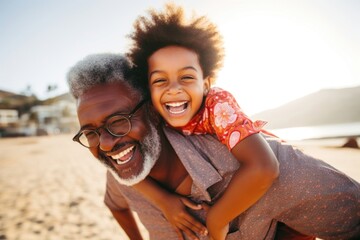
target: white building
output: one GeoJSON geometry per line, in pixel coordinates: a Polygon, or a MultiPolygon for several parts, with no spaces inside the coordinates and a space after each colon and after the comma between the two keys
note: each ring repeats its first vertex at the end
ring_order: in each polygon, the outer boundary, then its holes
{"type": "Polygon", "coordinates": [[[41,105],[32,107],[30,111],[30,121],[35,122],[37,126],[37,131],[36,135],[65,133],[74,132],[78,127],[77,117],[76,112],[76,107],[74,103],[62,100],[58,101],[52,105],[41,105]]]}
{"type": "Polygon", "coordinates": [[[16,126],[15,125],[18,123],[19,119],[18,115],[18,111],[13,109],[0,109],[0,127],[4,128],[16,126]]]}

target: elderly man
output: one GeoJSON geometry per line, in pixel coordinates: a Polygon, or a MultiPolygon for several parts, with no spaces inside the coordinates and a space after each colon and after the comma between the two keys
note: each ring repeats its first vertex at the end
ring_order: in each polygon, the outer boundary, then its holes
{"type": "MultiPolygon", "coordinates": [[[[89,56],[75,65],[67,75],[71,93],[77,100],[78,117],[81,127],[74,139],[84,146],[108,168],[105,202],[115,218],[131,239],[143,239],[131,211],[137,212],[140,219],[148,231],[151,239],[179,239],[178,235],[156,207],[146,200],[132,185],[149,176],[165,188],[171,191],[177,190],[186,176],[190,176],[191,184],[187,186],[191,200],[200,203],[204,202],[211,205],[221,196],[236,170],[240,167],[238,162],[225,147],[212,136],[183,136],[172,130],[164,128],[146,101],[147,96],[145,91],[131,74],[127,60],[120,55],[104,54],[89,56]]],[[[267,139],[280,164],[280,176],[264,196],[255,204],[231,222],[227,239],[281,239],[284,233],[282,226],[286,226],[297,239],[304,239],[308,236],[330,239],[357,239],[360,235],[360,187],[358,183],[322,161],[314,159],[287,145],[283,145],[275,139],[267,139]]],[[[191,212],[203,222],[206,215],[205,209],[191,212]]],[[[198,235],[201,240],[208,237],[198,235]]]]}

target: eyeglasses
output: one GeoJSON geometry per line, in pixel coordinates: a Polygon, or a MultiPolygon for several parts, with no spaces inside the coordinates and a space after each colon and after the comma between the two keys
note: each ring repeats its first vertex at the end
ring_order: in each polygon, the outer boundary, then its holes
{"type": "Polygon", "coordinates": [[[87,148],[91,148],[99,146],[100,142],[100,134],[99,129],[104,129],[110,134],[115,137],[121,137],[127,135],[130,131],[132,127],[131,123],[131,119],[134,115],[142,106],[146,101],[144,98],[129,114],[124,114],[116,113],[112,115],[106,120],[105,124],[95,129],[82,129],[73,137],[73,141],[75,141],[87,148]]]}

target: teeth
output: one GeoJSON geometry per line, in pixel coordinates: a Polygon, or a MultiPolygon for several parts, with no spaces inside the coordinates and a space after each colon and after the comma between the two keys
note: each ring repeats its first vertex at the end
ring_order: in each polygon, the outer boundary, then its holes
{"type": "Polygon", "coordinates": [[[111,156],[113,160],[114,160],[118,163],[116,164],[123,164],[127,162],[131,159],[131,156],[127,159],[124,161],[118,160],[120,159],[133,150],[135,146],[132,146],[128,148],[118,154],[111,156]]]}
{"type": "Polygon", "coordinates": [[[176,111],[169,109],[169,112],[173,114],[178,114],[182,113],[186,111],[186,109],[184,109],[176,111]]]}
{"type": "Polygon", "coordinates": [[[188,101],[182,101],[178,102],[174,102],[166,103],[165,105],[168,111],[173,114],[180,114],[186,111],[187,107],[188,101]]]}
{"type": "Polygon", "coordinates": [[[125,161],[116,160],[117,164],[120,165],[124,164],[130,161],[131,158],[128,158],[130,159],[126,159],[125,161]]]}
{"type": "Polygon", "coordinates": [[[166,106],[173,107],[178,107],[186,103],[188,101],[184,101],[180,102],[176,102],[166,103],[166,106]]]}

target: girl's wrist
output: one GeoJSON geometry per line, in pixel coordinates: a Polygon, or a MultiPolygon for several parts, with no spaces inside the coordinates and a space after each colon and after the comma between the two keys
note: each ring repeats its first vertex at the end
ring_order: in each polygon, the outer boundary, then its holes
{"type": "Polygon", "coordinates": [[[216,208],[210,207],[210,208],[208,211],[206,219],[206,225],[214,230],[219,230],[221,229],[228,224],[227,222],[223,222],[222,220],[223,218],[220,213],[219,216],[216,212],[216,208]]]}

